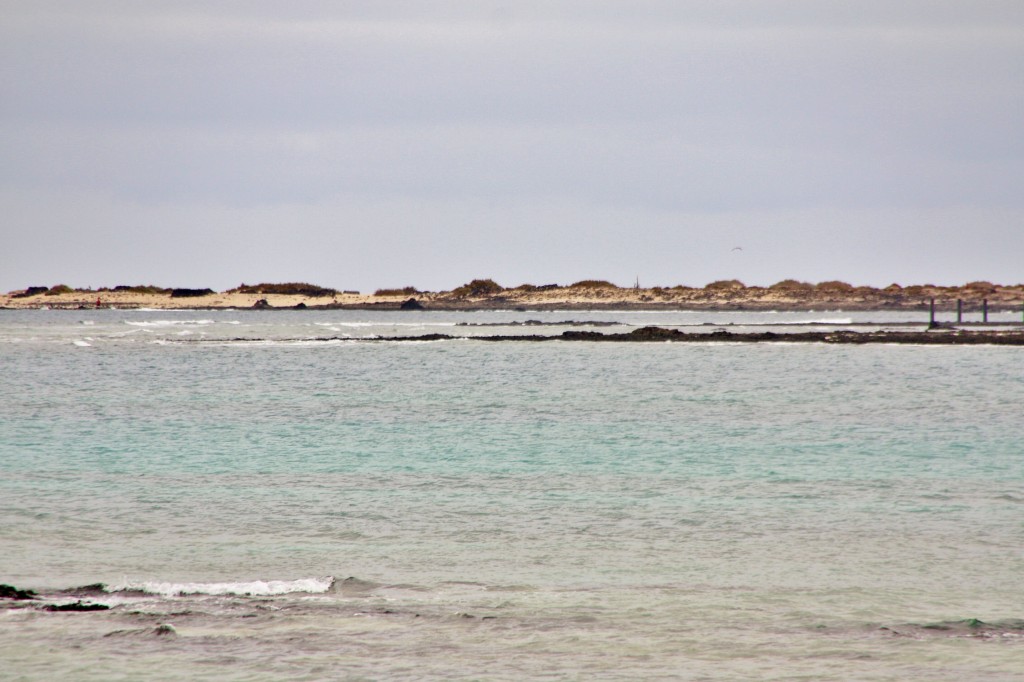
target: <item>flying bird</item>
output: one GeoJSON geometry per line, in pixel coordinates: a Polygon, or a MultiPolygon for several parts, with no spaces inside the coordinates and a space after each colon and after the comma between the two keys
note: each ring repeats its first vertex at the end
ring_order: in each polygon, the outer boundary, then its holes
{"type": "Polygon", "coordinates": [[[735,247],[730,250],[732,251],[743,251],[743,248],[741,247],[735,247]]]}

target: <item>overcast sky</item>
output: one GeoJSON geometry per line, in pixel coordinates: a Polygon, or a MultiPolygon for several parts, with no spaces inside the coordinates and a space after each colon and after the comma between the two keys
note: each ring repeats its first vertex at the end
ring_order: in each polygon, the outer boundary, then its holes
{"type": "Polygon", "coordinates": [[[298,281],[361,291],[408,285],[439,291],[485,276],[509,286],[601,278],[623,285],[699,285],[727,277],[765,286],[785,278],[849,281],[854,284],[1024,282],[1024,2],[972,0],[629,0],[450,1],[326,0],[168,1],[0,0],[0,291],[61,283],[80,287],[149,284],[227,289],[243,282],[298,281]]]}

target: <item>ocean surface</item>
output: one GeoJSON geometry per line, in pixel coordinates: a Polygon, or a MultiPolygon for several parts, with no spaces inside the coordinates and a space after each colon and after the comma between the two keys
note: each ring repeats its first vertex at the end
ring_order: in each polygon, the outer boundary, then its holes
{"type": "Polygon", "coordinates": [[[523,680],[1024,680],[1024,349],[1014,347],[779,344],[494,343],[471,338],[490,334],[559,334],[568,328],[620,332],[640,326],[788,330],[926,324],[925,313],[776,313],[229,311],[0,311],[0,582],[39,592],[37,601],[0,600],[0,679],[9,680],[523,680]],[[372,340],[437,332],[468,337],[432,342],[372,340]],[[87,612],[45,610],[79,602],[111,607],[87,612]]]}

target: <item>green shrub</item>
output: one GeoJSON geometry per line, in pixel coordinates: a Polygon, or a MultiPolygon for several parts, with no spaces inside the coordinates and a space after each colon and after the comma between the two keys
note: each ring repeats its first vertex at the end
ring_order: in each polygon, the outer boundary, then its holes
{"type": "Polygon", "coordinates": [[[64,284],[58,284],[51,288],[47,291],[45,293],[46,296],[53,296],[57,295],[64,294],[74,293],[74,289],[64,284]]]}

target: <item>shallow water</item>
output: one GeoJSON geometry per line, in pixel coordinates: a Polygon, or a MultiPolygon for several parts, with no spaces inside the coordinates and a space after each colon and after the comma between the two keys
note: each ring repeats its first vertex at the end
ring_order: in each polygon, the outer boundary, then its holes
{"type": "MultiPolygon", "coordinates": [[[[1024,437],[1024,372],[1017,348],[787,345],[396,343],[304,343],[309,337],[387,335],[408,317],[358,312],[30,311],[0,315],[0,581],[42,592],[40,602],[0,602],[0,656],[16,679],[381,679],[1024,679],[1024,437]],[[50,613],[39,606],[81,600],[113,607],[97,613],[50,613]],[[62,591],[100,582],[106,590],[62,591]]],[[[449,313],[416,318],[425,333],[462,322],[584,321],[581,313],[449,313]]],[[[601,313],[591,318],[646,325],[651,315],[601,313]]],[[[722,322],[678,313],[657,325],[722,322]]],[[[490,334],[529,327],[479,327],[490,334]]],[[[730,313],[737,326],[761,322],[730,313]]]]}

